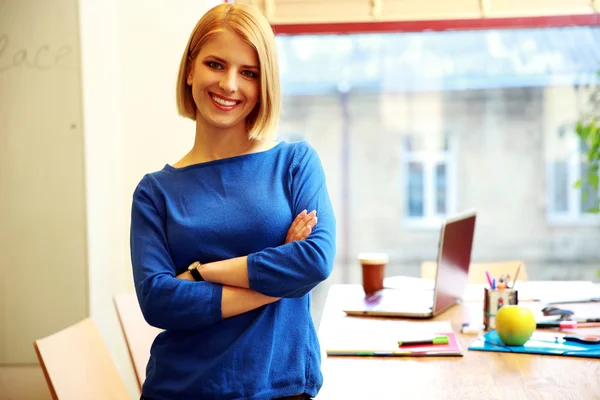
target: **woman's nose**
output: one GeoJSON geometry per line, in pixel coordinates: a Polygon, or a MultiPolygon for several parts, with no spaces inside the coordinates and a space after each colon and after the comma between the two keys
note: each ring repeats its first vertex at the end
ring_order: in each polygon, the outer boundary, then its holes
{"type": "Polygon", "coordinates": [[[237,88],[237,74],[233,71],[227,71],[227,73],[223,74],[222,78],[219,84],[220,88],[224,91],[228,93],[236,92],[237,88]]]}

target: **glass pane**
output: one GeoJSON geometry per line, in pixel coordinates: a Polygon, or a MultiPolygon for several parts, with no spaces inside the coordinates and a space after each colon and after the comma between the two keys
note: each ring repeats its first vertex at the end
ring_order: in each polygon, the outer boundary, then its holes
{"type": "Polygon", "coordinates": [[[447,183],[446,164],[438,164],[435,169],[436,177],[435,181],[436,183],[436,212],[438,215],[442,215],[446,214],[447,210],[447,183]]]}
{"type": "Polygon", "coordinates": [[[576,190],[573,188],[568,188],[568,170],[566,162],[553,162],[553,185],[554,191],[552,200],[553,212],[559,213],[568,212],[568,190],[576,190]]]}
{"type": "Polygon", "coordinates": [[[588,143],[586,141],[580,140],[579,143],[579,149],[583,159],[587,159],[587,156],[589,149],[588,143]]]}
{"type": "Polygon", "coordinates": [[[410,162],[412,163],[408,163],[407,174],[407,214],[411,217],[424,217],[424,184],[423,167],[421,163],[410,162]]]}
{"type": "Polygon", "coordinates": [[[447,213],[451,204],[457,210],[478,209],[488,225],[477,229],[473,261],[500,261],[521,258],[535,271],[564,271],[550,277],[532,275],[530,279],[570,278],[573,264],[582,263],[595,264],[593,273],[583,272],[580,277],[596,277],[600,230],[579,224],[578,218],[563,225],[550,217],[557,212],[570,219],[579,204],[569,204],[569,199],[577,193],[569,181],[573,153],[580,148],[565,136],[573,130],[574,119],[587,97],[577,91],[593,80],[600,65],[600,26],[554,28],[473,30],[324,35],[282,35],[277,37],[281,60],[282,110],[281,127],[290,132],[300,132],[318,152],[327,175],[328,189],[343,233],[338,241],[338,260],[354,260],[360,251],[387,251],[396,264],[408,270],[390,269],[390,274],[419,273],[408,266],[436,258],[439,225],[431,217],[447,213]],[[402,222],[410,218],[423,219],[420,224],[402,222]],[[442,156],[445,151],[453,153],[444,163],[442,156]],[[531,241],[531,234],[543,239],[531,241]],[[570,246],[557,245],[569,240],[570,246]]]}
{"type": "Polygon", "coordinates": [[[304,137],[302,133],[298,132],[280,132],[279,135],[279,139],[282,140],[290,142],[303,141],[304,137]]]}
{"type": "Polygon", "coordinates": [[[414,139],[412,135],[407,135],[403,137],[404,149],[406,152],[410,152],[414,150],[414,139]]]}
{"type": "Polygon", "coordinates": [[[582,213],[586,213],[593,209],[598,208],[599,204],[599,197],[598,190],[588,183],[587,175],[588,169],[588,163],[581,163],[581,175],[582,179],[581,192],[581,209],[582,213]]]}

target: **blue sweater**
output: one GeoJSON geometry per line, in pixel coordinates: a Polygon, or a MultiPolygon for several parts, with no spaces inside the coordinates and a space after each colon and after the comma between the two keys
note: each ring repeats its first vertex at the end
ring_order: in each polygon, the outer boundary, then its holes
{"type": "Polygon", "coordinates": [[[267,151],[208,162],[177,169],[167,165],[161,170],[144,176],[136,188],[133,198],[131,229],[131,254],[136,292],[144,317],[151,325],[164,329],[153,342],[142,394],[152,400],[199,399],[269,399],[303,393],[315,396],[322,384],[320,349],[310,311],[310,291],[331,274],[335,251],[335,220],[320,159],[314,149],[304,142],[290,143],[281,142],[267,151]],[[283,298],[276,302],[224,320],[221,312],[222,285],[176,279],[195,260],[205,263],[237,257],[247,255],[250,288],[265,295],[283,298]],[[284,244],[287,231],[296,215],[303,210],[317,210],[318,223],[306,240],[284,244]]]}

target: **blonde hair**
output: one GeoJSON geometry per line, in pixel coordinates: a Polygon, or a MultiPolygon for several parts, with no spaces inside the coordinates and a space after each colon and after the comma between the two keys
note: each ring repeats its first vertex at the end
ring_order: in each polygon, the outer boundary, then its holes
{"type": "Polygon", "coordinates": [[[246,122],[249,138],[261,140],[274,137],[276,132],[280,113],[280,90],[279,71],[274,33],[267,19],[255,8],[247,4],[225,3],[215,6],[203,15],[196,25],[189,39],[181,60],[177,81],[176,93],[177,107],[180,115],[195,120],[196,116],[196,105],[192,96],[192,89],[187,83],[187,76],[190,69],[190,63],[194,62],[202,46],[211,36],[228,30],[236,34],[256,50],[259,62],[260,74],[260,93],[259,102],[247,117],[246,122]]]}

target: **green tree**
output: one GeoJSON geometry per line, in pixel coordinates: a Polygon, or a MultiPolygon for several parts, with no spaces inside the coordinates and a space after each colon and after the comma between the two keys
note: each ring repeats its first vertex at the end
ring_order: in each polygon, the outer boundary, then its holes
{"type": "MultiPolygon", "coordinates": [[[[585,89],[591,89],[583,111],[580,118],[575,127],[575,131],[584,144],[587,151],[587,170],[584,176],[576,183],[576,187],[582,188],[582,185],[591,188],[597,192],[599,187],[600,179],[600,83],[600,70],[597,73],[597,83],[585,89]]],[[[587,211],[596,213],[600,213],[600,200],[598,205],[587,211]]],[[[587,197],[588,191],[584,187],[583,192],[584,199],[587,197]]]]}

